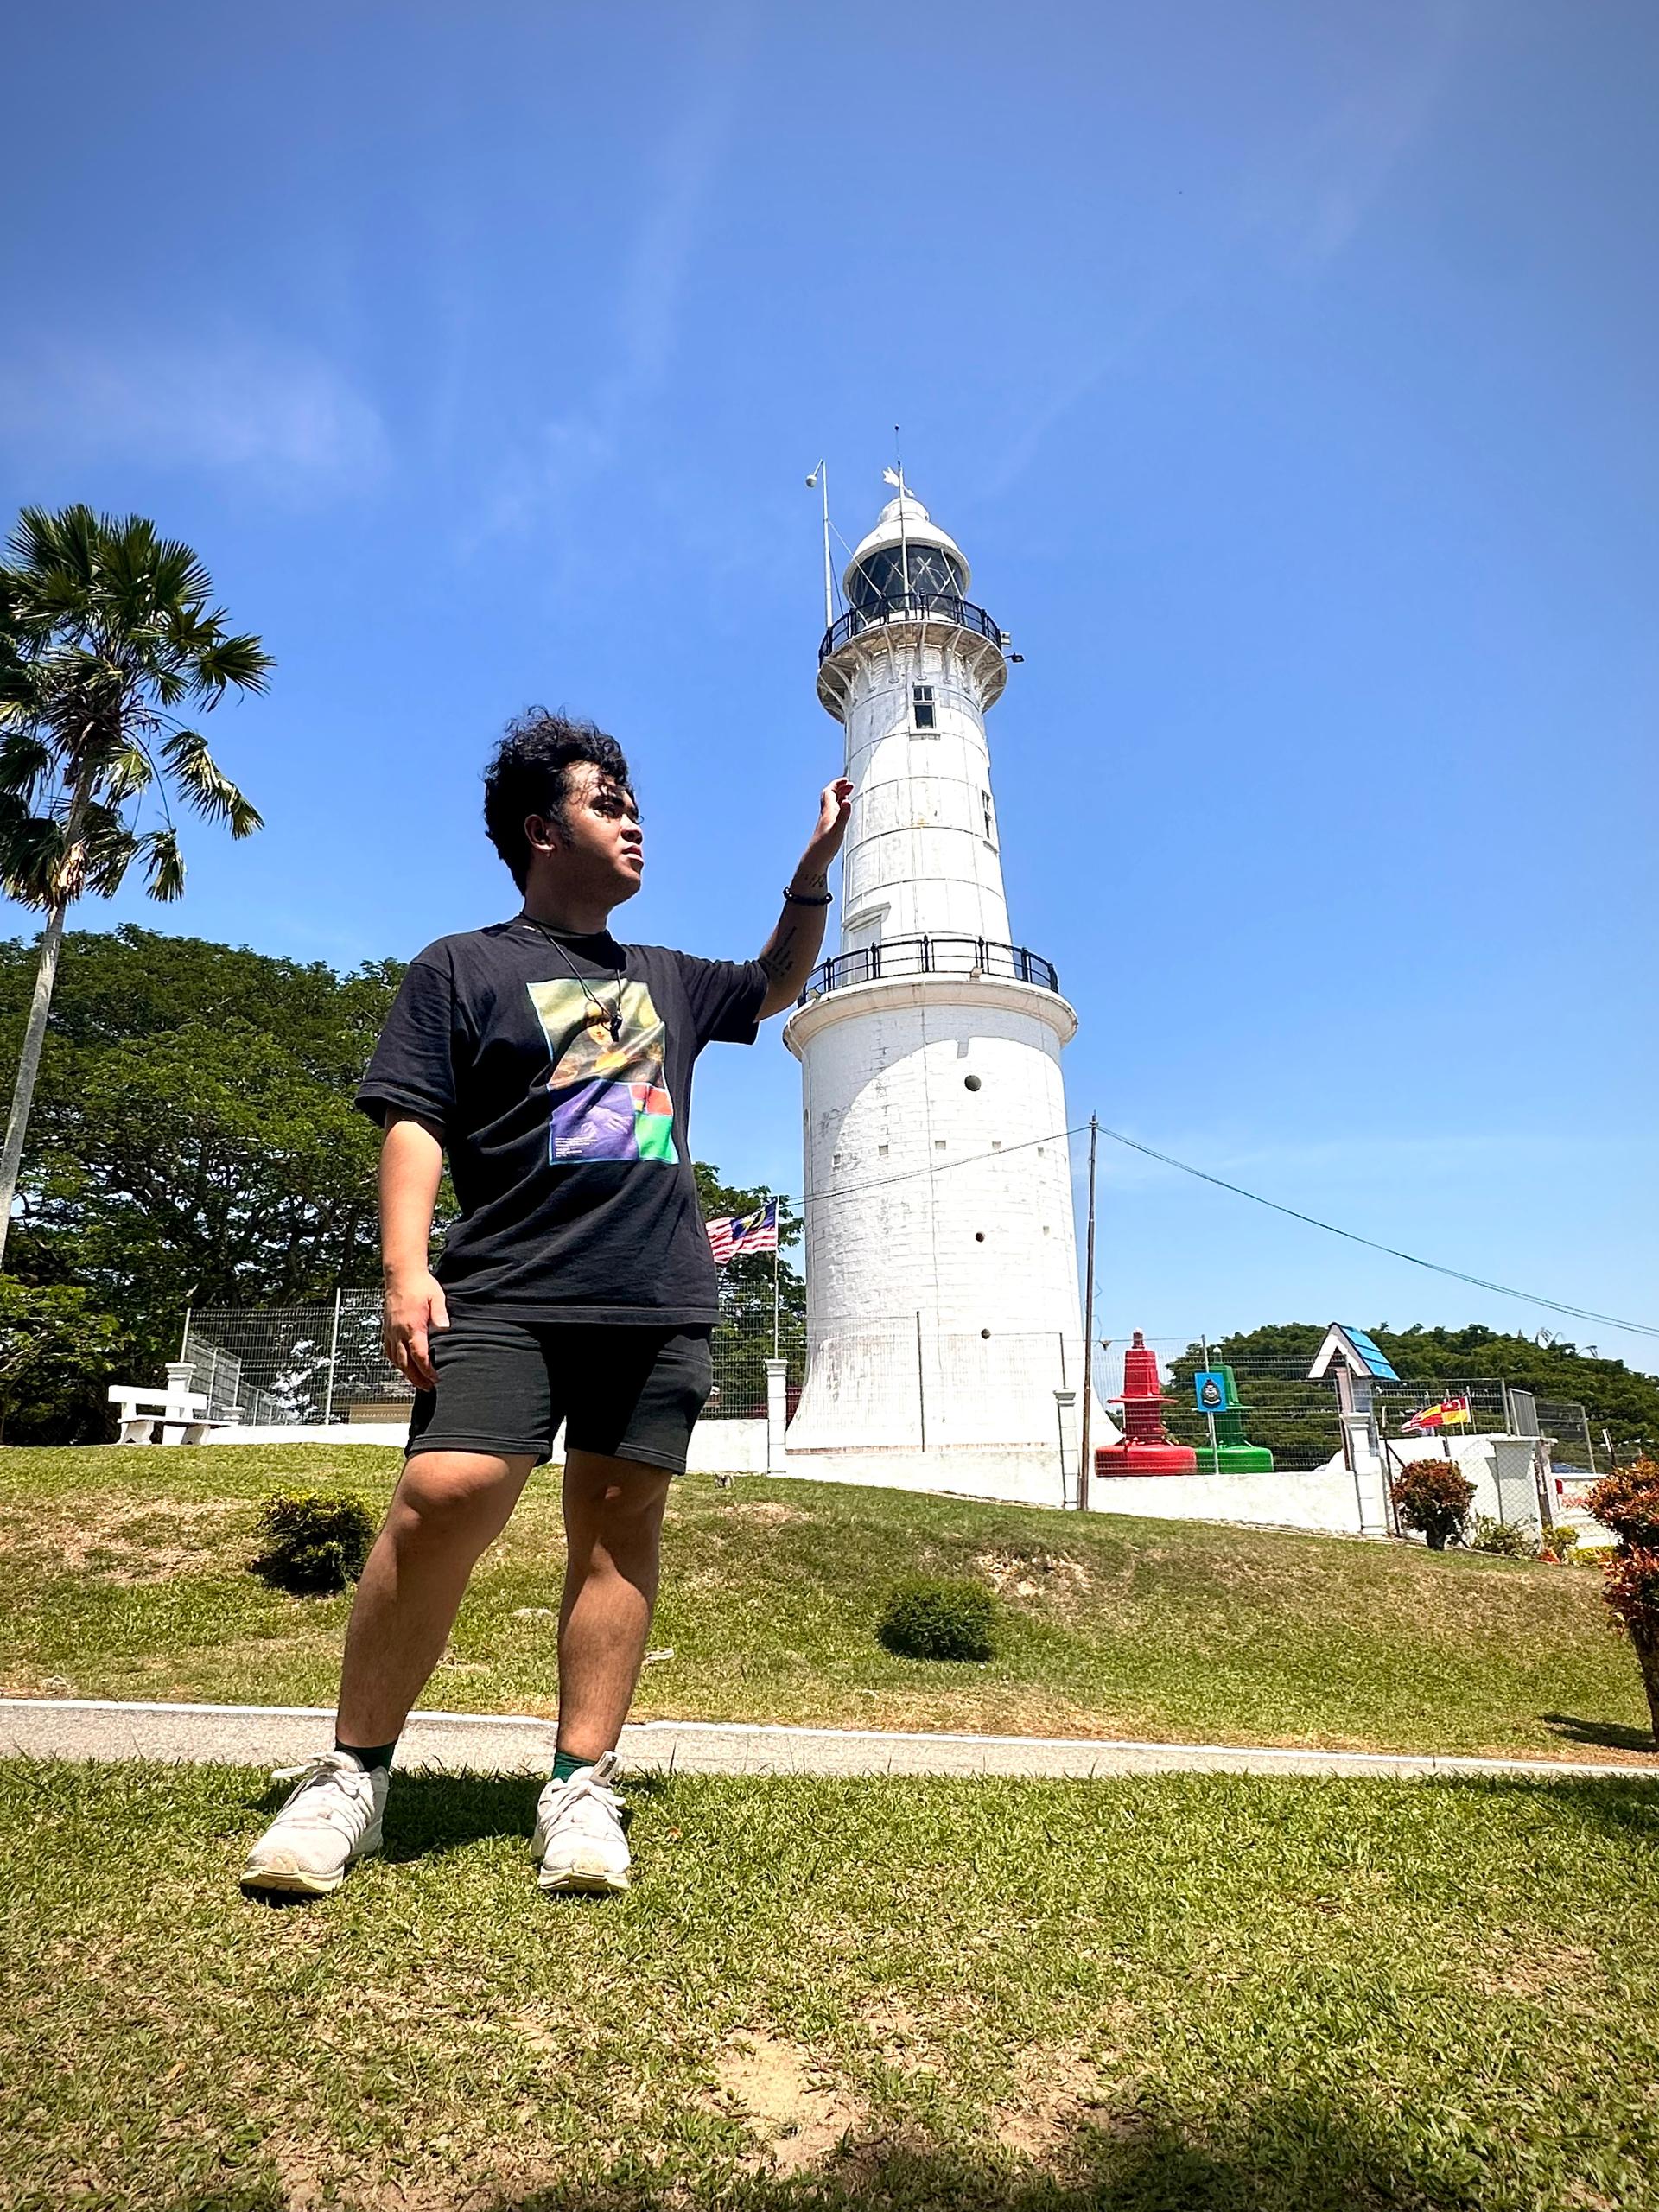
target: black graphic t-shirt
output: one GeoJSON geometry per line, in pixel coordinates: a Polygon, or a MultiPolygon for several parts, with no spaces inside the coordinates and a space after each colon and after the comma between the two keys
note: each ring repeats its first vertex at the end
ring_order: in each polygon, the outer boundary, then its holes
{"type": "Polygon", "coordinates": [[[567,938],[518,920],[437,940],[412,962],[357,1095],[357,1105],[378,1122],[401,1107],[441,1128],[461,1218],[450,1229],[436,1272],[450,1300],[531,1320],[691,1326],[716,1319],[716,1276],[697,1202],[688,1132],[695,1058],[709,1041],[753,1043],[768,981],[759,963],[712,962],[665,948],[620,944],[607,933],[567,938]]]}

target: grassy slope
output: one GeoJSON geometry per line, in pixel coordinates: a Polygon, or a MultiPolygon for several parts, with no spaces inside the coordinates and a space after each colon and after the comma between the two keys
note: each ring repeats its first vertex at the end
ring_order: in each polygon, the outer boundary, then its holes
{"type": "Polygon", "coordinates": [[[322,1906],[281,1910],[238,1897],[234,1869],[271,1796],[264,1777],[233,1770],[81,1769],[0,1765],[0,1850],[11,1871],[0,1936],[0,2205],[264,2212],[300,2205],[447,2208],[799,2205],[802,2190],[902,2207],[1007,2206],[1021,2212],[1328,2212],[1428,2206],[1484,2212],[1643,2212],[1659,2203],[1658,1803],[1645,1783],[1304,1783],[1190,1776],[1103,1785],[676,1781],[639,1793],[634,1891],[604,1907],[553,1905],[532,1889],[524,1847],[535,1784],[407,1777],[391,1798],[386,1852],[322,1906]]]}
{"type": "MultiPolygon", "coordinates": [[[[1608,1631],[1592,1573],[1339,1539],[1043,1511],[804,1483],[747,1480],[729,1492],[695,1478],[673,1492],[664,1591],[653,1643],[674,1655],[645,1669],[639,1714],[1457,1751],[1581,1754],[1586,1744],[1636,1758],[1649,1738],[1630,1649],[1608,1631]],[[989,1574],[1004,1583],[1007,1627],[1000,1656],[982,1669],[897,1660],[878,1649],[870,1624],[893,1574],[918,1567],[989,1574]]],[[[346,1599],[298,1601],[269,1591],[245,1572],[257,1499],[284,1483],[340,1483],[380,1505],[396,1473],[397,1454],[367,1446],[0,1452],[0,1688],[23,1693],[327,1704],[333,1698],[346,1599]]],[[[479,1573],[426,1703],[451,1709],[550,1711],[556,1693],[553,1639],[561,1558],[556,1479],[543,1473],[479,1573]]]]}

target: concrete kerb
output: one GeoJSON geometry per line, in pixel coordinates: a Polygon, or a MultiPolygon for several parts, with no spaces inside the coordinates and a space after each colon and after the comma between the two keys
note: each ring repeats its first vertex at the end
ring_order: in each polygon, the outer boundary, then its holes
{"type": "MultiPolygon", "coordinates": [[[[1171,1772],[1396,1779],[1489,1776],[1549,1782],[1592,1778],[1659,1781],[1659,1758],[1646,1764],[1364,1752],[1291,1747],[1242,1746],[823,1728],[696,1721],[647,1721],[627,1726],[620,1749],[632,1771],[756,1776],[895,1777],[1002,1776],[1040,1779],[1116,1777],[1171,1772]]],[[[333,1709],[0,1698],[0,1756],[275,1766],[301,1762],[332,1743],[333,1709]]],[[[538,1717],[420,1713],[413,1717],[398,1748],[397,1764],[407,1768],[505,1776],[544,1774],[551,1764],[552,1723],[538,1717]]]]}

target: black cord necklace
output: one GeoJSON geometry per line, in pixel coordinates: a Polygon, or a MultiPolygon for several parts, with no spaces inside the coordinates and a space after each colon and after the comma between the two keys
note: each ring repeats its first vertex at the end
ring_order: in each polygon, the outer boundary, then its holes
{"type": "Polygon", "coordinates": [[[607,1030],[613,1044],[620,1043],[623,1024],[622,1002],[624,978],[617,977],[615,1002],[607,1007],[588,979],[578,971],[562,938],[547,925],[522,910],[518,919],[531,928],[556,948],[583,993],[585,1025],[607,1030]]]}

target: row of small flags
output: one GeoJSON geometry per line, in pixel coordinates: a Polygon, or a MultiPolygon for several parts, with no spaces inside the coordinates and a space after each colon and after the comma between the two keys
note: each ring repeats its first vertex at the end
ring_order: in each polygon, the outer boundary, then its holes
{"type": "Polygon", "coordinates": [[[750,1214],[741,1217],[723,1217],[704,1223],[715,1263],[724,1265],[735,1258],[757,1254],[777,1253],[779,1247],[779,1200],[774,1198],[750,1214]]]}

